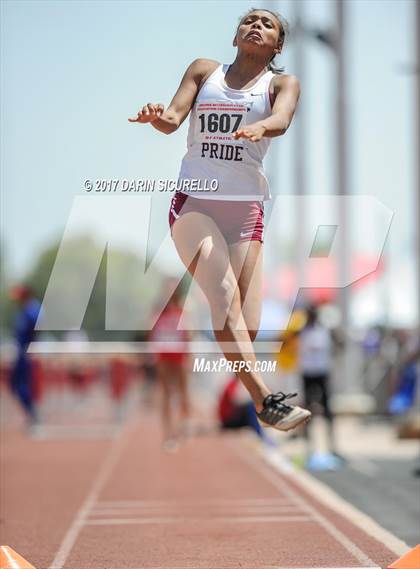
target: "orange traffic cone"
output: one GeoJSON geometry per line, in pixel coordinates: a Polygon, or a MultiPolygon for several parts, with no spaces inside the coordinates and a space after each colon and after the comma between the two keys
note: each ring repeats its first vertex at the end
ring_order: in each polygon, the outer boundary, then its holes
{"type": "Polygon", "coordinates": [[[0,569],[34,569],[36,568],[27,561],[11,548],[7,546],[0,546],[0,569]]]}
{"type": "Polygon", "coordinates": [[[399,559],[392,563],[387,569],[420,569],[420,545],[418,545],[409,551],[399,559]]]}

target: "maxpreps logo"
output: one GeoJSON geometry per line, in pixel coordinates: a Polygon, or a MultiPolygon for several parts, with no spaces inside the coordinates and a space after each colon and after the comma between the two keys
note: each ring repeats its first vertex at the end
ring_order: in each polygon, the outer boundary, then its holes
{"type": "MultiPolygon", "coordinates": [[[[121,195],[83,195],[75,197],[44,296],[41,313],[36,325],[36,330],[51,331],[80,330],[104,255],[107,263],[105,310],[105,330],[150,330],[187,270],[178,258],[169,228],[153,256],[148,249],[152,203],[152,195],[135,194],[128,197],[121,195]],[[141,276],[141,291],[156,286],[155,275],[171,259],[176,258],[177,262],[174,285],[157,299],[155,318],[150,318],[138,289],[133,296],[131,279],[121,279],[121,265],[117,255],[122,243],[129,243],[139,256],[138,272],[141,276]],[[74,255],[74,239],[86,234],[87,228],[95,237],[96,246],[94,255],[90,255],[81,277],[79,261],[74,255]],[[63,287],[69,280],[74,284],[70,287],[63,287]]],[[[372,196],[335,196],[331,195],[289,196],[273,196],[271,214],[265,225],[265,240],[275,244],[277,237],[277,228],[284,220],[284,212],[302,208],[312,213],[306,220],[299,257],[293,258],[296,264],[302,263],[304,270],[290,292],[290,306],[292,306],[301,288],[346,287],[376,270],[394,213],[372,196]],[[343,223],[339,211],[357,211],[357,232],[364,237],[361,246],[353,239],[348,246],[348,263],[357,253],[369,252],[369,263],[355,268],[350,274],[333,276],[324,270],[326,260],[330,259],[336,264],[340,263],[343,223]],[[317,253],[317,244],[324,229],[331,235],[327,253],[317,253]]],[[[273,246],[271,263],[274,267],[282,264],[281,251],[273,246]]],[[[197,243],[197,250],[191,249],[185,263],[189,265],[201,251],[197,243]]],[[[188,329],[201,330],[202,322],[198,317],[188,329]]],[[[190,298],[194,307],[194,285],[187,294],[186,306],[190,298]]],[[[279,329],[277,324],[265,329],[279,329]]],[[[204,353],[195,349],[190,353],[204,353]]]]}
{"type": "Polygon", "coordinates": [[[210,361],[205,358],[194,358],[193,367],[193,372],[204,373],[212,372],[217,373],[223,372],[232,373],[237,373],[241,371],[252,372],[276,372],[276,361],[269,361],[265,360],[253,362],[249,360],[241,360],[229,361],[224,358],[220,358],[214,361],[210,361]]]}

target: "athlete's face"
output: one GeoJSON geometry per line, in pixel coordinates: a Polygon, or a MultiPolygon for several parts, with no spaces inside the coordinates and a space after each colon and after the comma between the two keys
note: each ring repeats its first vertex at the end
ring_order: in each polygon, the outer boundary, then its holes
{"type": "Polygon", "coordinates": [[[249,14],[241,21],[234,39],[233,46],[248,50],[257,48],[267,50],[269,54],[278,53],[282,50],[279,42],[280,30],[279,24],[276,18],[269,12],[257,10],[249,14]]]}

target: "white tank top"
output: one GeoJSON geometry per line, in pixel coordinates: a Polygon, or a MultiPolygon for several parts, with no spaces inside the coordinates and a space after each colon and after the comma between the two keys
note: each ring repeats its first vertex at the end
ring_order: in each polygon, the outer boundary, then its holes
{"type": "Polygon", "coordinates": [[[263,119],[271,115],[271,106],[269,96],[269,85],[274,73],[268,70],[251,88],[242,90],[232,89],[225,84],[225,77],[229,64],[221,64],[207,79],[198,93],[191,111],[187,143],[188,149],[182,161],[177,188],[184,193],[198,198],[228,200],[267,200],[271,198],[268,182],[264,172],[262,162],[272,139],[264,137],[258,142],[252,142],[245,139],[234,140],[231,135],[239,128],[263,119]],[[214,192],[215,179],[219,184],[214,192]]]}

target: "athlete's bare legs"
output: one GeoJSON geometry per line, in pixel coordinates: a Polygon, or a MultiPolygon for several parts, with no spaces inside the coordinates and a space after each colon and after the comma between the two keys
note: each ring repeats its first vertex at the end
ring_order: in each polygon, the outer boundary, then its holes
{"type": "Polygon", "coordinates": [[[174,366],[174,378],[176,390],[179,413],[179,435],[184,436],[189,436],[191,433],[191,426],[190,422],[191,416],[191,405],[189,391],[189,375],[186,366],[182,364],[174,366]]]}
{"type": "MultiPolygon", "coordinates": [[[[250,247],[248,243],[229,249],[223,236],[214,221],[206,215],[196,212],[187,212],[176,220],[172,228],[172,234],[179,256],[186,267],[194,277],[208,300],[211,313],[214,332],[224,354],[229,361],[250,361],[251,371],[241,370],[238,375],[250,394],[258,412],[263,408],[262,403],[270,391],[263,381],[261,375],[253,370],[256,359],[250,335],[242,311],[241,287],[244,292],[246,284],[252,284],[253,293],[257,295],[259,274],[253,279],[251,267],[253,261],[261,264],[261,255],[255,255],[259,248],[255,246],[250,247]],[[240,271],[241,257],[245,262],[242,280],[236,276],[240,271]],[[247,262],[246,247],[250,253],[247,262]],[[234,269],[232,265],[231,256],[233,260],[234,269]]],[[[250,302],[247,314],[249,324],[253,326],[251,337],[255,338],[259,316],[258,304],[250,302]]]]}
{"type": "Polygon", "coordinates": [[[169,362],[161,361],[157,363],[157,373],[161,391],[160,395],[161,401],[161,414],[164,436],[165,440],[173,438],[174,436],[173,416],[171,402],[171,393],[172,389],[170,373],[170,367],[168,363],[169,362]]]}
{"type": "Polygon", "coordinates": [[[188,420],[190,416],[191,412],[191,405],[190,405],[188,373],[186,369],[183,365],[178,365],[175,370],[176,372],[175,376],[177,384],[177,389],[179,400],[178,402],[179,406],[180,418],[184,421],[188,420]]]}
{"type": "Polygon", "coordinates": [[[254,341],[257,335],[260,323],[262,307],[262,286],[263,264],[263,246],[261,242],[254,240],[253,241],[241,242],[229,246],[229,253],[231,265],[238,283],[240,293],[242,312],[251,340],[254,341]]]}
{"type": "Polygon", "coordinates": [[[165,442],[176,440],[180,430],[175,424],[175,420],[172,403],[174,399],[179,411],[176,423],[180,423],[181,431],[186,431],[188,426],[187,422],[190,416],[190,403],[188,387],[188,374],[184,365],[167,361],[159,361],[157,367],[159,380],[161,391],[161,415],[165,442]]]}

